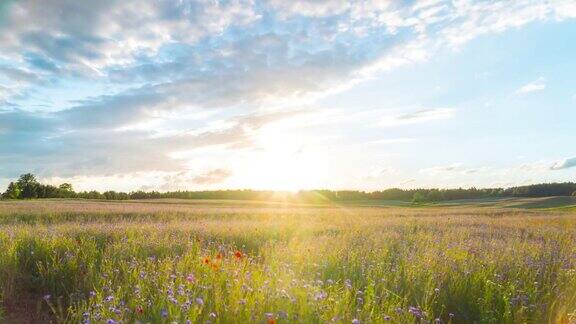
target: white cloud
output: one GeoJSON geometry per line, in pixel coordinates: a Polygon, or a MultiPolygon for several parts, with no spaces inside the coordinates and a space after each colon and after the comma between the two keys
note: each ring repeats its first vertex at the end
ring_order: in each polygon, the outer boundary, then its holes
{"type": "Polygon", "coordinates": [[[559,161],[555,163],[551,166],[550,167],[551,170],[558,170],[565,169],[569,168],[576,167],[576,157],[574,158],[568,158],[561,161],[559,161]]]}
{"type": "Polygon", "coordinates": [[[555,8],[555,12],[557,16],[557,18],[561,20],[564,19],[576,17],[576,3],[572,0],[553,0],[552,3],[553,7],[555,8]]]}
{"type": "Polygon", "coordinates": [[[258,19],[251,0],[235,0],[224,2],[207,0],[187,1],[160,1],[114,0],[92,1],[60,0],[56,1],[32,0],[25,0],[6,5],[9,11],[3,24],[11,33],[0,33],[0,45],[4,56],[17,56],[23,48],[87,73],[112,65],[123,65],[133,62],[136,55],[153,54],[164,44],[174,42],[193,43],[208,35],[221,32],[230,25],[243,25],[258,19]]]}
{"type": "Polygon", "coordinates": [[[427,122],[440,120],[444,120],[452,118],[455,114],[455,110],[451,108],[436,108],[432,109],[424,109],[409,113],[392,116],[383,117],[378,124],[381,126],[394,126],[414,124],[427,122]]]}
{"type": "Polygon", "coordinates": [[[539,78],[539,79],[524,85],[515,91],[516,96],[517,95],[523,95],[527,94],[544,90],[546,88],[546,84],[544,79],[543,78],[539,78]]]}
{"type": "Polygon", "coordinates": [[[288,17],[292,15],[300,15],[314,17],[322,17],[340,14],[351,8],[352,4],[347,0],[325,0],[321,1],[313,0],[294,0],[290,1],[278,0],[268,0],[268,4],[275,8],[279,13],[285,17],[288,17]]]}
{"type": "Polygon", "coordinates": [[[419,171],[422,173],[432,175],[452,174],[467,175],[485,171],[489,170],[489,168],[485,167],[471,168],[473,167],[466,167],[461,163],[454,163],[449,165],[432,167],[430,168],[426,168],[419,171]]]}

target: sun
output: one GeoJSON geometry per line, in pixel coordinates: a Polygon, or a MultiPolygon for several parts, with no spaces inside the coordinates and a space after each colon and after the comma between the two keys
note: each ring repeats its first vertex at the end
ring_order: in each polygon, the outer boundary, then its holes
{"type": "Polygon", "coordinates": [[[322,159],[318,156],[306,150],[307,140],[303,134],[294,134],[278,129],[267,129],[259,134],[257,143],[259,148],[251,157],[245,171],[251,175],[248,181],[249,187],[257,189],[272,190],[295,191],[320,187],[322,183],[322,159]]]}

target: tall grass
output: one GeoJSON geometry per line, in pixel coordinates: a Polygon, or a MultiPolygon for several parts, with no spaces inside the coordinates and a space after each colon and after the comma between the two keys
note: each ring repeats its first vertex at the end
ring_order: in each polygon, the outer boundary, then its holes
{"type": "MultiPolygon", "coordinates": [[[[34,300],[37,310],[57,322],[126,322],[179,323],[209,321],[215,323],[264,322],[268,323],[332,321],[378,323],[382,322],[497,323],[562,323],[576,320],[576,221],[573,214],[565,214],[492,209],[434,208],[429,209],[308,207],[298,206],[256,206],[165,203],[121,203],[52,201],[38,202],[0,203],[0,295],[5,304],[20,299],[34,300]]],[[[18,318],[7,309],[3,316],[18,318]]]]}

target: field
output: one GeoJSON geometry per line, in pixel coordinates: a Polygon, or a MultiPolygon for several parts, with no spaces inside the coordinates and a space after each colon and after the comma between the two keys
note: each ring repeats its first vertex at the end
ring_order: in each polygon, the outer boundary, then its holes
{"type": "Polygon", "coordinates": [[[184,323],[188,322],[237,323],[337,322],[348,323],[570,323],[576,321],[576,215],[566,199],[525,200],[459,202],[420,207],[402,206],[325,205],[319,206],[260,202],[208,201],[146,201],[110,202],[59,200],[0,202],[0,297],[2,301],[1,320],[10,323],[77,323],[82,322],[103,323],[184,323]]]}

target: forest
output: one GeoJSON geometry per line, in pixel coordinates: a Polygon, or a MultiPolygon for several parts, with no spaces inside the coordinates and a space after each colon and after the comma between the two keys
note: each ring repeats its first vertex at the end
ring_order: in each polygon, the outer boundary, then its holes
{"type": "Polygon", "coordinates": [[[217,199],[240,200],[282,200],[312,202],[333,201],[387,200],[410,201],[417,203],[433,202],[451,200],[508,197],[540,197],[563,196],[576,196],[576,183],[572,182],[556,183],[546,183],[506,188],[462,188],[442,189],[430,188],[407,189],[393,188],[372,192],[349,190],[303,190],[296,192],[281,192],[244,189],[240,190],[186,191],[170,191],[166,192],[152,191],[138,191],[126,192],[108,191],[102,192],[94,191],[84,191],[76,192],[71,184],[63,183],[57,186],[40,183],[34,175],[29,172],[20,176],[16,181],[10,182],[7,188],[1,195],[2,199],[31,199],[54,198],[69,198],[115,200],[158,199],[166,198],[179,199],[217,199]]]}

